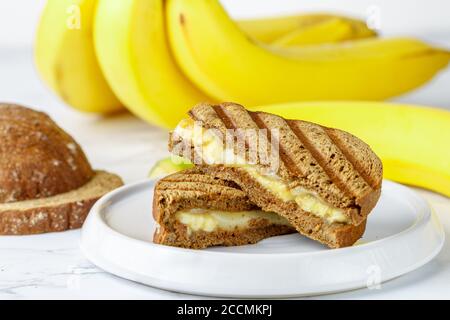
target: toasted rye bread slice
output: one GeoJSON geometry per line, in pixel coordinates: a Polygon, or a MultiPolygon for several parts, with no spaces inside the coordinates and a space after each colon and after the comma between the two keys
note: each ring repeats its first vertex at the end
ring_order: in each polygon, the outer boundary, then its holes
{"type": "Polygon", "coordinates": [[[246,194],[233,182],[203,174],[197,169],[190,169],[169,176],[159,181],[155,188],[153,203],[153,216],[159,227],[155,232],[154,239],[155,243],[179,247],[199,249],[214,246],[231,246],[253,244],[268,237],[296,232],[290,225],[282,225],[274,224],[265,219],[254,219],[250,221],[248,228],[236,228],[232,230],[217,229],[210,232],[200,230],[188,232],[188,227],[177,220],[175,216],[178,211],[200,208],[204,209],[237,212],[242,211],[260,210],[248,198],[246,194]]]}
{"type": "MultiPolygon", "coordinates": [[[[277,175],[291,187],[299,186],[316,194],[323,200],[333,206],[342,209],[349,219],[351,224],[356,225],[363,223],[376,204],[380,196],[382,179],[382,163],[369,146],[355,136],[341,130],[324,127],[313,123],[299,120],[287,120],[275,115],[258,112],[250,112],[240,105],[232,103],[226,103],[219,105],[201,104],[193,108],[189,113],[190,117],[196,121],[201,121],[204,128],[219,130],[225,137],[227,129],[264,129],[268,130],[277,129],[279,134],[277,139],[268,134],[268,147],[273,143],[278,143],[280,158],[277,175]]],[[[184,150],[178,146],[187,142],[172,132],[169,143],[169,148],[172,152],[176,150],[184,150]]],[[[258,158],[255,165],[262,168],[267,166],[258,158]]],[[[266,210],[263,203],[259,203],[252,199],[256,204],[266,210]]],[[[250,142],[248,138],[244,137],[247,149],[250,142]]],[[[195,151],[190,154],[190,160],[194,160],[195,151]]],[[[240,185],[244,190],[248,190],[245,185],[240,185]]],[[[177,154],[183,157],[187,154],[177,154]]],[[[231,178],[236,180],[236,175],[231,178]]]]}
{"type": "Polygon", "coordinates": [[[101,197],[110,191],[123,185],[122,180],[117,175],[102,171],[97,171],[92,179],[78,189],[50,197],[33,200],[29,200],[10,203],[0,204],[0,235],[21,235],[38,234],[50,232],[58,232],[67,230],[80,228],[94,203],[101,197]]]}

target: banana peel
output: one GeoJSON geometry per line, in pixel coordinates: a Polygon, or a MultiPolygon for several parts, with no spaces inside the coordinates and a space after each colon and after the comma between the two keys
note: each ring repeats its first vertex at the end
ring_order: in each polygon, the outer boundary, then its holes
{"type": "Polygon", "coordinates": [[[165,23],[164,0],[135,0],[121,1],[99,0],[97,8],[94,31],[94,41],[101,68],[113,90],[130,111],[151,124],[168,128],[175,126],[185,112],[193,105],[201,101],[216,101],[207,96],[185,77],[172,57],[165,33],[165,23]]]}
{"type": "Polygon", "coordinates": [[[365,102],[306,102],[261,106],[255,107],[254,110],[273,113],[289,119],[300,119],[314,122],[327,126],[341,129],[351,133],[368,143],[382,160],[384,167],[384,177],[402,183],[420,187],[434,191],[450,197],[450,112],[442,109],[389,103],[365,102]]]}
{"type": "Polygon", "coordinates": [[[187,159],[182,158],[175,156],[170,157],[166,158],[159,161],[153,166],[148,175],[149,178],[154,179],[158,179],[171,174],[184,170],[188,169],[193,167],[193,164],[189,163],[187,159]]]}
{"type": "Polygon", "coordinates": [[[352,39],[358,39],[376,37],[377,33],[369,28],[364,21],[349,17],[326,13],[310,13],[308,14],[303,14],[275,17],[271,17],[252,19],[245,19],[236,21],[241,30],[257,41],[268,44],[273,44],[290,34],[302,33],[302,31],[307,30],[315,33],[314,38],[300,38],[296,41],[295,45],[303,46],[309,44],[311,40],[315,43],[327,43],[330,39],[330,35],[321,31],[330,31],[322,26],[329,22],[337,19],[350,28],[352,32],[347,35],[352,39]],[[321,32],[315,32],[316,28],[321,32]]]}
{"type": "Polygon", "coordinates": [[[297,29],[281,37],[272,43],[273,45],[281,47],[299,46],[306,45],[313,45],[327,43],[334,43],[350,39],[353,35],[354,30],[352,25],[345,20],[340,18],[333,18],[309,27],[297,29]]]}
{"type": "Polygon", "coordinates": [[[52,90],[57,95],[68,104],[79,111],[97,113],[112,113],[124,108],[108,85],[99,67],[92,40],[94,16],[96,1],[92,0],[49,0],[46,5],[41,18],[36,37],[35,50],[35,60],[38,71],[44,81],[52,90]]]}

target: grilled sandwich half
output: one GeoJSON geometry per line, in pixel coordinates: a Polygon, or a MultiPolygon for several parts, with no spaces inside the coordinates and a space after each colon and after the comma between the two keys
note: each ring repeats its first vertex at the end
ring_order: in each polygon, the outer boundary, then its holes
{"type": "Polygon", "coordinates": [[[368,145],[350,133],[299,120],[290,120],[271,114],[259,112],[249,112],[242,106],[231,102],[219,105],[199,104],[189,112],[190,119],[183,120],[171,134],[169,144],[172,153],[185,157],[196,164],[204,172],[222,179],[233,181],[242,189],[252,202],[265,211],[275,212],[287,219],[301,234],[334,248],[349,246],[355,243],[364,233],[367,217],[376,204],[380,196],[382,179],[382,163],[368,145]]]}
{"type": "Polygon", "coordinates": [[[155,187],[153,205],[153,216],[159,226],[154,235],[154,242],[160,244],[179,247],[199,249],[214,246],[232,246],[252,244],[266,238],[296,232],[286,219],[274,213],[265,212],[252,203],[247,196],[235,183],[207,175],[194,168],[171,175],[159,181],[155,187]]]}

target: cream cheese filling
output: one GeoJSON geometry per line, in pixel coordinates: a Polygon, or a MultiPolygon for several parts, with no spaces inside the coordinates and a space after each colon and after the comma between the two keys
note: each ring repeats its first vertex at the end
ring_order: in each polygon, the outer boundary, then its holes
{"type": "Polygon", "coordinates": [[[301,209],[325,220],[329,223],[347,223],[351,220],[345,214],[343,210],[330,205],[323,200],[316,194],[299,187],[291,189],[278,175],[262,173],[256,165],[246,164],[245,160],[236,155],[232,149],[226,148],[220,139],[213,132],[203,129],[198,126],[194,126],[194,122],[190,119],[186,119],[181,121],[175,130],[175,134],[179,136],[185,141],[189,141],[197,148],[202,151],[202,159],[209,164],[222,164],[242,168],[260,184],[265,188],[269,190],[285,202],[295,201],[301,209]]]}
{"type": "Polygon", "coordinates": [[[274,225],[289,225],[289,222],[284,218],[274,213],[259,210],[249,211],[238,211],[234,212],[214,210],[204,209],[190,209],[177,212],[175,215],[176,220],[184,225],[188,227],[188,234],[198,231],[212,232],[219,230],[231,231],[237,229],[246,229],[250,227],[250,222],[254,220],[265,220],[274,225]]]}

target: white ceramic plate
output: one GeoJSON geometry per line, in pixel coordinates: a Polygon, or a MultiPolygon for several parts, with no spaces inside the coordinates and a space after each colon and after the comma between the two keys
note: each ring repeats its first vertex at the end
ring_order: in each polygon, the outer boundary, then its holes
{"type": "Polygon", "coordinates": [[[193,294],[226,297],[286,297],[323,294],[365,287],[389,280],[419,268],[438,254],[444,242],[444,232],[436,216],[431,211],[426,202],[410,189],[389,181],[384,181],[381,199],[369,218],[365,236],[353,247],[331,250],[297,234],[281,236],[267,239],[255,245],[236,247],[219,247],[202,250],[191,250],[152,244],[152,237],[155,225],[151,212],[152,197],[154,181],[145,181],[116,190],[99,200],[93,208],[82,230],[81,247],[86,256],[99,267],[120,277],[163,289],[193,294]]]}

